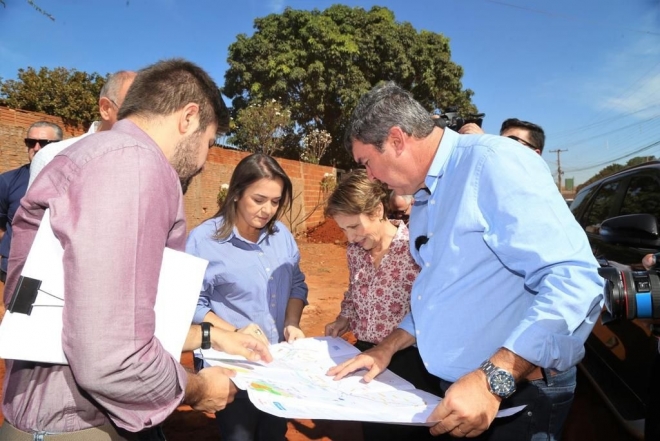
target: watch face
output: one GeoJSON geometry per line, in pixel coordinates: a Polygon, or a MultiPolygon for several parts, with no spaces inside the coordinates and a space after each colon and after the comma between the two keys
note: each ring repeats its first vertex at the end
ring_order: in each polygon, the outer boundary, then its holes
{"type": "Polygon", "coordinates": [[[512,394],[515,390],[515,382],[513,376],[507,372],[503,370],[496,370],[490,375],[489,380],[489,384],[492,392],[497,395],[501,397],[507,397],[512,394]]]}

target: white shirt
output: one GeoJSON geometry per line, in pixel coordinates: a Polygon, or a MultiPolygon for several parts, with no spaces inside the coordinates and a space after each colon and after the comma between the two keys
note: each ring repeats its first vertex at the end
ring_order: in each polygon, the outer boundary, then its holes
{"type": "Polygon", "coordinates": [[[35,155],[30,165],[30,173],[28,185],[28,189],[30,187],[37,176],[46,165],[59,153],[69,146],[92,133],[96,133],[100,125],[100,121],[94,121],[91,125],[87,133],[79,136],[67,139],[54,143],[48,144],[45,148],[41,148],[35,155]]]}

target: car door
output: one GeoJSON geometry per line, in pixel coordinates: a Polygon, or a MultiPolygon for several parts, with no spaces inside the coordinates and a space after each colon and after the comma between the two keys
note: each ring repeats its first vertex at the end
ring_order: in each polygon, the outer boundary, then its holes
{"type": "MultiPolygon", "coordinates": [[[[632,320],[620,319],[604,325],[598,320],[587,342],[587,358],[584,363],[598,380],[608,398],[625,419],[635,420],[643,417],[650,368],[653,357],[654,341],[650,336],[650,330],[648,324],[640,320],[632,320]]],[[[600,234],[600,225],[605,219],[621,215],[645,213],[652,214],[660,220],[660,187],[659,172],[655,170],[642,170],[619,176],[605,182],[596,189],[579,219],[588,237],[595,256],[602,261],[608,261],[610,265],[625,268],[641,269],[641,259],[645,254],[657,252],[658,248],[650,247],[648,242],[637,247],[604,240],[600,234]]]]}

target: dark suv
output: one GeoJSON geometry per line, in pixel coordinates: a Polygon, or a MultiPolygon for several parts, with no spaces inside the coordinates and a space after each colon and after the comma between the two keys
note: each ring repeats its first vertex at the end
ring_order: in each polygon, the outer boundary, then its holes
{"type": "MultiPolygon", "coordinates": [[[[593,183],[579,191],[570,208],[587,234],[594,254],[601,264],[637,270],[643,269],[640,261],[645,254],[660,252],[660,237],[658,233],[658,220],[660,216],[660,162],[656,161],[626,169],[593,183]]],[[[650,323],[640,320],[628,320],[622,318],[604,324],[599,320],[586,343],[586,355],[581,364],[582,369],[603,396],[611,408],[633,434],[642,439],[644,430],[645,403],[648,399],[648,383],[652,361],[658,349],[656,339],[650,335],[650,323]]]]}

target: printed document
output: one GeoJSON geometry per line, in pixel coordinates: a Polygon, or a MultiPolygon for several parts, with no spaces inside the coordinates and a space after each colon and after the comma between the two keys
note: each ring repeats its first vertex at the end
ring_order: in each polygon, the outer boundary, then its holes
{"type": "MultiPolygon", "coordinates": [[[[234,370],[237,374],[232,379],[238,388],[246,390],[252,403],[261,410],[283,418],[343,420],[362,421],[432,426],[426,421],[441,399],[434,395],[414,388],[412,384],[387,369],[368,384],[363,381],[364,369],[337,381],[326,375],[328,369],[359,354],[359,350],[341,338],[319,337],[298,340],[291,344],[287,342],[268,346],[274,358],[272,363],[254,362],[211,349],[197,351],[197,356],[203,358],[206,365],[223,367],[234,370]]],[[[508,410],[512,415],[523,408],[508,410]]]]}

